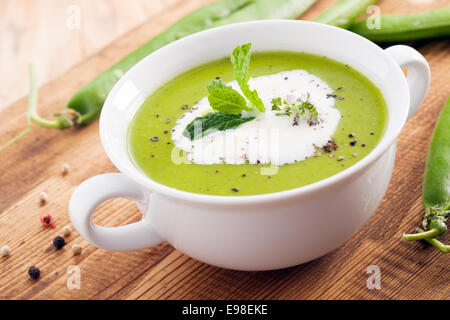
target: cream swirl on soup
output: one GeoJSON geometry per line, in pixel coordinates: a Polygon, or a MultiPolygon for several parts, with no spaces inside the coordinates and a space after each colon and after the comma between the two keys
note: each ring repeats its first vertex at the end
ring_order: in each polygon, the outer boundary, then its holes
{"type": "MultiPolygon", "coordinates": [[[[195,164],[207,165],[224,163],[229,164],[270,164],[279,165],[298,162],[314,155],[317,148],[325,145],[332,138],[341,117],[340,112],[334,108],[335,99],[330,97],[334,92],[325,82],[318,77],[303,70],[298,69],[250,79],[249,84],[251,88],[256,90],[267,111],[257,114],[255,119],[247,122],[237,127],[223,131],[217,131],[199,138],[192,140],[182,134],[186,126],[196,118],[213,111],[207,97],[203,98],[177,120],[176,124],[172,131],[172,139],[176,147],[186,152],[187,158],[195,164]],[[318,112],[317,122],[313,124],[302,118],[285,115],[273,108],[273,99],[281,98],[291,105],[297,102],[310,102],[318,112]]],[[[235,90],[242,93],[236,80],[228,83],[235,90]]]]}

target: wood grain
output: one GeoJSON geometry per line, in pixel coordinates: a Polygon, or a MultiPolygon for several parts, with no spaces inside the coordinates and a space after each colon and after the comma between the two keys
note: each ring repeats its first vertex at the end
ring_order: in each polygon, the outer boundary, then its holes
{"type": "MultiPolygon", "coordinates": [[[[321,258],[297,267],[267,272],[240,272],[212,267],[190,258],[165,243],[155,247],[131,252],[110,252],[92,247],[75,232],[67,239],[68,245],[61,251],[51,250],[51,241],[69,221],[67,207],[71,193],[82,181],[94,175],[116,170],[104,153],[98,135],[98,121],[81,130],[58,131],[35,127],[29,135],[11,148],[0,154],[0,245],[7,244],[13,251],[9,258],[0,258],[0,298],[5,299],[357,299],[448,299],[450,291],[448,257],[419,243],[406,243],[401,241],[401,233],[412,230],[420,223],[423,212],[420,197],[425,154],[434,124],[439,111],[450,92],[450,41],[446,39],[415,44],[431,65],[433,77],[430,92],[418,112],[407,124],[399,137],[397,158],[393,178],[383,202],[369,222],[353,237],[338,249],[321,258]],[[81,290],[70,290],[66,287],[67,267],[75,264],[81,268],[81,290]],[[369,290],[365,284],[368,277],[366,270],[369,265],[378,265],[381,270],[381,290],[369,290]],[[55,229],[44,228],[38,220],[42,212],[51,212],[57,224],[55,229]],[[26,272],[31,265],[37,265],[42,273],[40,281],[30,281],[26,272]],[[37,196],[42,189],[48,189],[49,203],[43,207],[39,206],[37,196]],[[82,255],[73,257],[69,247],[76,242],[83,247],[82,255]],[[61,176],[59,168],[64,161],[71,165],[69,175],[61,176]]],[[[40,88],[40,109],[44,112],[58,110],[75,91],[101,71],[190,11],[212,1],[202,0],[175,0],[172,6],[162,9],[160,13],[40,88]]],[[[115,226],[137,221],[140,215],[134,203],[123,199],[115,199],[102,204],[95,213],[94,222],[106,226],[115,226]]],[[[0,127],[0,137],[6,140],[25,127],[25,97],[0,112],[0,117],[5,120],[0,127]]],[[[413,1],[380,0],[383,12],[400,12],[413,1]]],[[[304,17],[310,19],[334,1],[319,1],[304,17]]],[[[441,6],[445,1],[433,1],[426,6],[441,6]]]]}
{"type": "Polygon", "coordinates": [[[90,56],[109,43],[145,21],[153,18],[172,6],[177,0],[135,0],[131,1],[113,0],[2,0],[0,4],[0,84],[0,110],[27,93],[28,89],[28,63],[34,63],[37,72],[39,85],[46,83],[64,72],[71,67],[90,56]],[[73,25],[73,16],[79,12],[79,26],[73,25]]]}

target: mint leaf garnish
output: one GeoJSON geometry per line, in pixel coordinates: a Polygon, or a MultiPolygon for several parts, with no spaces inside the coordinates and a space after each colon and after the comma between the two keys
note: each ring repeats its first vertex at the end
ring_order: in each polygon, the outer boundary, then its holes
{"type": "Polygon", "coordinates": [[[253,109],[247,106],[247,102],[244,97],[230,86],[228,86],[221,80],[212,80],[207,86],[209,93],[208,100],[212,108],[220,112],[228,113],[233,114],[242,112],[243,110],[247,110],[251,111],[253,109]]]}
{"type": "Polygon", "coordinates": [[[249,71],[251,52],[250,52],[252,44],[248,43],[237,47],[233,50],[231,57],[231,61],[233,66],[235,77],[243,93],[248,100],[261,112],[265,111],[264,105],[258,95],[256,90],[251,90],[248,84],[249,78],[249,71]]]}
{"type": "MultiPolygon", "coordinates": [[[[210,105],[216,112],[209,113],[204,116],[195,118],[192,122],[188,124],[182,134],[191,140],[197,139],[216,131],[222,131],[236,127],[246,122],[253,120],[255,116],[242,117],[242,111],[254,111],[252,107],[248,106],[247,101],[238,91],[234,90],[231,86],[227,86],[221,79],[216,80],[212,80],[207,86],[209,94],[208,99],[210,105]]],[[[251,90],[248,84],[249,78],[249,71],[251,42],[235,48],[232,53],[231,59],[236,80],[243,94],[254,107],[261,112],[265,111],[264,105],[258,95],[256,90],[251,90]]]]}
{"type": "Polygon", "coordinates": [[[233,114],[222,112],[211,112],[203,116],[195,118],[192,122],[187,125],[183,133],[183,135],[191,140],[194,140],[200,138],[216,131],[224,131],[228,129],[234,128],[246,122],[253,120],[256,117],[247,117],[243,118],[241,114],[233,113],[233,114]]]}

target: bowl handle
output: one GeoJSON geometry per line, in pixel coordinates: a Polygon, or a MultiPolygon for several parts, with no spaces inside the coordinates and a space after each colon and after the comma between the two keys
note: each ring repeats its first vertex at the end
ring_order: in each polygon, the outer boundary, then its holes
{"type": "Polygon", "coordinates": [[[122,251],[139,249],[155,245],[164,241],[153,228],[148,218],[143,218],[138,222],[118,227],[104,227],[96,225],[92,222],[92,216],[96,208],[103,202],[109,199],[121,197],[140,202],[148,203],[148,196],[139,185],[121,173],[109,173],[95,176],[85,181],[77,187],[70,200],[69,207],[69,213],[72,224],[82,237],[95,246],[104,249],[118,251],[122,251]]]}
{"type": "Polygon", "coordinates": [[[431,74],[429,66],[425,58],[416,50],[408,46],[402,45],[396,45],[385,49],[385,52],[389,54],[400,66],[402,68],[406,68],[408,69],[406,78],[408,83],[410,94],[410,107],[408,115],[408,120],[412,117],[422,103],[430,86],[431,74]]]}

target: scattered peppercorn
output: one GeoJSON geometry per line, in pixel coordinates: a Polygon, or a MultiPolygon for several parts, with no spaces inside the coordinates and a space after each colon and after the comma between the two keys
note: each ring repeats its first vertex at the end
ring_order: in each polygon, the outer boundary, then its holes
{"type": "Polygon", "coordinates": [[[246,177],[246,174],[242,174],[242,177],[246,177]]]}
{"type": "Polygon", "coordinates": [[[167,134],[169,132],[166,130],[165,129],[164,134],[167,134]]]}
{"type": "Polygon", "coordinates": [[[61,166],[60,171],[61,169],[61,173],[64,177],[67,173],[68,174],[70,167],[67,163],[63,163],[61,166]]]}
{"type": "Polygon", "coordinates": [[[350,142],[351,147],[352,146],[355,146],[357,142],[358,141],[354,140],[350,142]]]}
{"type": "Polygon", "coordinates": [[[188,109],[188,105],[186,104],[187,105],[184,105],[180,108],[184,110],[188,109]]]}
{"type": "Polygon", "coordinates": [[[353,138],[354,136],[353,132],[352,134],[351,132],[348,136],[349,138],[353,138]]]}
{"type": "Polygon", "coordinates": [[[166,121],[167,124],[171,123],[171,119],[169,117],[166,121]]]}
{"type": "Polygon", "coordinates": [[[82,251],[82,247],[81,246],[77,244],[73,244],[72,247],[73,256],[74,255],[80,255],[82,251]]]}
{"type": "Polygon", "coordinates": [[[232,188],[231,191],[236,192],[238,192],[240,190],[236,188],[232,188]]]}
{"type": "Polygon", "coordinates": [[[344,97],[340,96],[338,96],[335,94],[326,94],[327,99],[330,98],[334,98],[340,100],[344,100],[344,97]]]}
{"type": "Polygon", "coordinates": [[[155,142],[159,141],[159,137],[152,137],[150,140],[153,142],[155,142]]]}
{"type": "Polygon", "coordinates": [[[45,214],[42,214],[40,220],[43,225],[47,227],[49,226],[53,228],[57,227],[56,226],[54,223],[53,219],[51,215],[47,213],[48,214],[43,213],[45,214]]]}
{"type": "Polygon", "coordinates": [[[370,135],[374,135],[374,132],[370,132],[370,135]]]}
{"type": "Polygon", "coordinates": [[[328,140],[327,144],[322,147],[322,148],[325,153],[331,153],[332,150],[337,150],[338,147],[334,140],[335,139],[330,139],[332,140],[328,140]]]}
{"type": "Polygon", "coordinates": [[[63,237],[59,236],[58,236],[53,239],[53,244],[57,250],[59,250],[63,248],[66,244],[66,243],[63,237]]]}
{"type": "Polygon", "coordinates": [[[365,147],[365,144],[360,145],[363,147],[365,147]]]}
{"type": "Polygon", "coordinates": [[[34,266],[33,266],[29,268],[28,273],[31,278],[35,280],[39,278],[40,276],[40,269],[38,267],[34,266]]]}
{"type": "Polygon", "coordinates": [[[65,226],[62,230],[62,233],[64,237],[66,237],[70,236],[72,230],[71,229],[69,226],[65,226]]]}
{"type": "Polygon", "coordinates": [[[11,249],[7,246],[6,245],[4,246],[0,249],[0,253],[2,257],[6,257],[10,255],[11,249]]]}
{"type": "Polygon", "coordinates": [[[41,206],[45,205],[48,201],[48,194],[46,190],[45,190],[41,192],[40,192],[39,196],[39,200],[40,206],[41,206]]]}
{"type": "Polygon", "coordinates": [[[215,170],[215,173],[219,173],[219,170],[215,170]]]}

